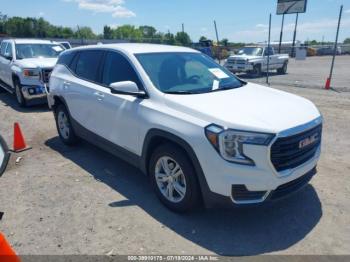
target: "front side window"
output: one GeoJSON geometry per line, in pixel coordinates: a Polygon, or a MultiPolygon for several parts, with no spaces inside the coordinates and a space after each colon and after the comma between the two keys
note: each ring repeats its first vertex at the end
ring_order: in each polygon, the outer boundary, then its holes
{"type": "Polygon", "coordinates": [[[59,45],[55,44],[16,44],[16,55],[17,59],[41,58],[57,58],[62,51],[64,51],[63,47],[59,45]]]}
{"type": "Polygon", "coordinates": [[[257,56],[262,56],[263,52],[263,48],[251,47],[246,47],[239,50],[238,55],[242,55],[257,56]]]}
{"type": "Polygon", "coordinates": [[[97,82],[98,73],[100,61],[101,61],[103,53],[102,51],[92,50],[86,50],[88,51],[83,51],[81,52],[77,61],[75,73],[81,78],[95,82],[97,82]]]}
{"type": "Polygon", "coordinates": [[[214,62],[212,59],[201,53],[181,53],[176,52],[172,53],[155,53],[141,54],[135,55],[152,81],[156,88],[165,93],[186,94],[204,93],[241,87],[244,83],[236,78],[233,74],[223,67],[214,62]]]}
{"type": "Polygon", "coordinates": [[[12,57],[13,56],[12,45],[13,44],[9,43],[6,48],[5,55],[7,57],[12,57]]]}
{"type": "Polygon", "coordinates": [[[5,54],[6,49],[7,45],[7,42],[2,42],[1,45],[1,55],[4,56],[5,54]]]}
{"type": "Polygon", "coordinates": [[[126,81],[130,81],[135,82],[140,88],[140,82],[137,76],[135,71],[132,67],[129,62],[125,57],[118,53],[114,52],[108,52],[106,56],[102,78],[102,83],[107,86],[108,86],[112,83],[126,81]]]}

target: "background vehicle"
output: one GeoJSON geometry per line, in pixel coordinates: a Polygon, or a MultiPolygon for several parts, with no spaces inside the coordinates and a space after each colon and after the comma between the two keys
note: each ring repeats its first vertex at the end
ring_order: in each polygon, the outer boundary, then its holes
{"type": "Polygon", "coordinates": [[[16,95],[17,101],[20,106],[25,106],[31,103],[38,103],[46,102],[46,98],[49,79],[50,74],[57,61],[57,57],[64,49],[60,44],[50,41],[27,39],[9,39],[1,41],[0,54],[0,87],[16,95]]]}
{"type": "Polygon", "coordinates": [[[71,44],[69,43],[71,42],[66,41],[64,42],[57,42],[60,44],[67,50],[72,48],[71,44]]]}
{"type": "Polygon", "coordinates": [[[310,101],[294,95],[242,81],[207,56],[190,48],[157,45],[135,44],[116,44],[71,49],[62,53],[50,79],[49,105],[54,111],[58,133],[64,144],[72,145],[82,138],[133,164],[149,176],[157,196],[169,208],[176,211],[187,211],[193,209],[202,198],[206,206],[259,204],[271,199],[277,199],[297,190],[309,182],[316,171],[315,167],[320,155],[322,119],[318,110],[310,101]]]}
{"type": "Polygon", "coordinates": [[[278,73],[282,74],[286,74],[288,65],[289,58],[289,54],[275,54],[274,48],[270,46],[269,50],[266,46],[247,46],[240,50],[237,55],[232,55],[226,60],[225,67],[229,70],[234,73],[242,73],[242,72],[251,74],[255,76],[260,76],[262,72],[266,72],[267,68],[268,54],[270,54],[270,70],[277,70],[278,73]]]}

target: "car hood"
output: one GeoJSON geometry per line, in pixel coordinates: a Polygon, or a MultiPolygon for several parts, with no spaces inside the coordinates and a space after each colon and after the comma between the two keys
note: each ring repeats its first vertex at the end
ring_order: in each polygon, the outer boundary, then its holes
{"type": "Polygon", "coordinates": [[[21,67],[24,68],[53,68],[56,64],[58,59],[56,58],[32,58],[28,59],[16,60],[16,64],[21,67]]]}
{"type": "Polygon", "coordinates": [[[320,117],[320,113],[313,103],[306,99],[295,95],[259,85],[250,83],[240,88],[203,94],[189,95],[175,95],[165,94],[166,105],[175,110],[177,110],[198,118],[208,124],[213,123],[228,128],[251,131],[276,133],[308,123],[320,117]]]}
{"type": "Polygon", "coordinates": [[[245,60],[261,59],[263,57],[259,56],[255,56],[243,55],[233,55],[235,56],[230,56],[229,59],[245,60]]]}

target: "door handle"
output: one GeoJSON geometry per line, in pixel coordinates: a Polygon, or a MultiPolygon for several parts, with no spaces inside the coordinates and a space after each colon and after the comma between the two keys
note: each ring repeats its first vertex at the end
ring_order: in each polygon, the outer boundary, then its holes
{"type": "Polygon", "coordinates": [[[63,85],[64,89],[68,89],[70,87],[71,83],[66,81],[63,83],[63,85]]]}
{"type": "Polygon", "coordinates": [[[100,102],[101,101],[105,98],[103,97],[105,97],[103,93],[99,92],[95,92],[94,94],[100,102]]]}

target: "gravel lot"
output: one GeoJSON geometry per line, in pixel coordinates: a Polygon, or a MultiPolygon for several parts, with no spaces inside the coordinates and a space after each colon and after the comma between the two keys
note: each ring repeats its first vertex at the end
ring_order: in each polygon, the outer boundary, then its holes
{"type": "MultiPolygon", "coordinates": [[[[290,59],[288,67],[288,75],[279,75],[276,73],[271,73],[270,83],[276,85],[316,88],[324,88],[326,80],[329,76],[332,59],[332,56],[310,57],[303,61],[298,61],[294,59],[290,59]]],[[[332,82],[332,87],[339,91],[346,92],[350,92],[350,55],[344,55],[342,56],[337,56],[335,61],[334,72],[332,82]]],[[[260,83],[266,83],[266,77],[252,78],[247,75],[241,74],[240,77],[249,81],[260,83]]]]}
{"type": "MultiPolygon", "coordinates": [[[[59,141],[55,127],[53,116],[45,106],[23,109],[18,108],[14,97],[6,93],[0,93],[0,132],[8,142],[12,144],[12,126],[15,121],[20,122],[28,142],[34,148],[30,151],[12,156],[8,170],[0,180],[0,208],[5,214],[0,223],[0,227],[19,254],[106,254],[110,252],[114,254],[212,254],[251,255],[268,253],[277,254],[350,254],[350,179],[350,92],[323,91],[316,85],[308,88],[274,85],[272,87],[301,95],[313,101],[323,113],[325,119],[323,153],[318,170],[318,174],[304,190],[297,194],[272,206],[260,208],[235,210],[202,210],[186,215],[173,214],[161,205],[151,190],[147,179],[137,170],[118,159],[86,143],[74,148],[68,148],[59,141]],[[23,157],[19,163],[15,164],[17,157],[23,157]]],[[[305,78],[304,82],[312,83],[314,71],[308,72],[292,62],[289,75],[275,77],[282,80],[295,75],[300,78],[305,78]],[[304,75],[293,71],[293,63],[304,75]]],[[[349,87],[349,73],[343,71],[336,83],[340,86],[349,87]]],[[[319,73],[320,84],[326,78],[319,73]]]]}

